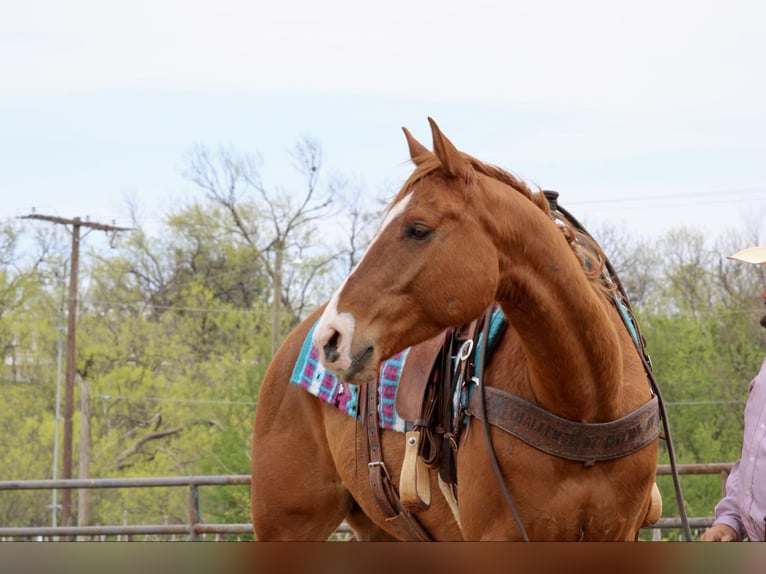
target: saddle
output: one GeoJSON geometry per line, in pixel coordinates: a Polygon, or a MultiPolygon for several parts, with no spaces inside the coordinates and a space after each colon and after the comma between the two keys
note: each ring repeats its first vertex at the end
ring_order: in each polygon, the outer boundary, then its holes
{"type": "MultiPolygon", "coordinates": [[[[480,384],[482,370],[502,332],[490,338],[489,327],[497,310],[490,307],[483,317],[460,329],[451,329],[412,348],[397,391],[396,409],[403,418],[412,422],[412,429],[405,434],[405,455],[400,477],[398,494],[384,463],[380,444],[376,390],[374,385],[363,385],[365,411],[362,417],[371,487],[380,506],[403,540],[431,540],[414,515],[430,507],[430,469],[438,470],[439,485],[458,522],[456,457],[460,432],[471,416],[484,425],[490,424],[551,455],[592,466],[598,462],[626,456],[646,446],[660,435],[660,413],[656,394],[643,405],[620,419],[604,423],[584,423],[564,419],[504,390],[480,384]]],[[[502,330],[508,327],[503,320],[502,330]]]]}
{"type": "Polygon", "coordinates": [[[364,385],[361,389],[360,404],[364,405],[362,421],[371,489],[389,522],[403,540],[427,541],[431,539],[413,514],[429,509],[430,503],[430,468],[439,470],[439,485],[458,522],[456,491],[456,458],[459,424],[455,398],[466,373],[466,369],[478,336],[476,320],[469,325],[456,329],[449,329],[430,339],[414,346],[410,350],[402,374],[395,401],[396,409],[400,416],[412,423],[412,429],[405,434],[405,455],[400,477],[399,492],[395,488],[382,457],[377,403],[378,395],[373,385],[364,385]],[[454,361],[456,351],[458,360],[454,361]]]}

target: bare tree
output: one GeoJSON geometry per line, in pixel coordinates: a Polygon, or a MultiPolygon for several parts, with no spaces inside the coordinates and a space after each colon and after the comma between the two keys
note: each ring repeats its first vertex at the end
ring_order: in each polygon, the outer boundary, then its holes
{"type": "Polygon", "coordinates": [[[707,245],[707,237],[701,232],[687,228],[679,228],[669,232],[656,243],[655,252],[661,255],[664,266],[663,273],[663,288],[669,301],[673,300],[679,309],[690,312],[694,316],[707,309],[718,300],[712,269],[715,255],[707,245]]]}
{"type": "Polygon", "coordinates": [[[344,266],[342,270],[344,274],[349,273],[358,262],[368,245],[380,219],[380,213],[385,207],[386,203],[381,200],[370,201],[361,191],[361,184],[355,183],[344,188],[343,201],[345,207],[342,226],[345,238],[345,248],[341,251],[344,258],[344,266]],[[371,209],[370,203],[374,204],[371,209]]]}
{"type": "Polygon", "coordinates": [[[252,248],[254,257],[259,258],[273,284],[272,348],[274,352],[281,341],[282,309],[294,319],[302,314],[306,290],[311,278],[334,258],[326,256],[311,260],[301,258],[318,243],[313,232],[319,221],[331,215],[333,204],[340,182],[330,178],[325,185],[321,185],[322,154],[320,144],[309,138],[303,138],[292,151],[292,163],[303,179],[302,191],[289,191],[281,187],[267,187],[262,180],[262,161],[259,155],[241,154],[230,148],[220,148],[216,153],[203,146],[196,146],[188,156],[185,177],[203,189],[209,198],[224,208],[230,216],[230,232],[252,248]],[[310,268],[301,275],[302,284],[285,283],[285,279],[295,280],[299,275],[285,271],[286,261],[299,261],[310,268]]]}
{"type": "Polygon", "coordinates": [[[658,285],[655,278],[660,263],[644,238],[628,236],[624,229],[613,225],[605,225],[599,226],[590,231],[602,248],[618,275],[633,305],[639,306],[646,302],[656,293],[658,285]]]}
{"type": "Polygon", "coordinates": [[[766,245],[766,237],[763,232],[766,213],[760,214],[755,213],[751,219],[745,222],[742,230],[730,230],[720,235],[716,243],[715,251],[718,255],[716,274],[724,292],[725,304],[730,305],[761,306],[760,294],[766,286],[766,268],[760,266],[744,265],[740,263],[727,260],[727,256],[745,248],[758,245],[766,245]]]}

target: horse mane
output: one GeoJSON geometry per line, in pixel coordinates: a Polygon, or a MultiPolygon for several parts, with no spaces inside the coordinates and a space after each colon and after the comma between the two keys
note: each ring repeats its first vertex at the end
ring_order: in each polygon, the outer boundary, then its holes
{"type": "MultiPolygon", "coordinates": [[[[500,167],[483,162],[464,152],[459,152],[476,172],[506,185],[524,196],[545,213],[561,231],[578,260],[586,276],[596,289],[606,294],[612,293],[617,288],[605,272],[606,257],[600,246],[586,233],[579,232],[571,223],[560,215],[554,216],[547,198],[539,187],[534,191],[522,180],[500,167]]],[[[392,205],[401,200],[417,181],[443,167],[435,155],[430,155],[419,159],[415,169],[393,200],[392,205]]]]}

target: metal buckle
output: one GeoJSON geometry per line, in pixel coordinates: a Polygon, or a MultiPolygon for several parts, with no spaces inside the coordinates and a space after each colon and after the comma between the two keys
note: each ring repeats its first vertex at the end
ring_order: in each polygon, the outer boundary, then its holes
{"type": "Polygon", "coordinates": [[[463,361],[467,360],[470,356],[473,350],[473,339],[467,339],[462,344],[459,351],[458,358],[463,361]]]}
{"type": "Polygon", "coordinates": [[[380,461],[373,461],[368,463],[368,467],[371,468],[377,467],[381,467],[385,475],[389,481],[391,481],[391,477],[384,462],[382,460],[380,461]]]}

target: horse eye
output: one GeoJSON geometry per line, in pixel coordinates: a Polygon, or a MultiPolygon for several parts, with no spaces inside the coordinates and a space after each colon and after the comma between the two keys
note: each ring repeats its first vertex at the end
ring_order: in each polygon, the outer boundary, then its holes
{"type": "Polygon", "coordinates": [[[407,226],[404,233],[405,237],[409,239],[413,239],[417,241],[423,241],[429,238],[434,230],[421,223],[416,223],[407,226]]]}

